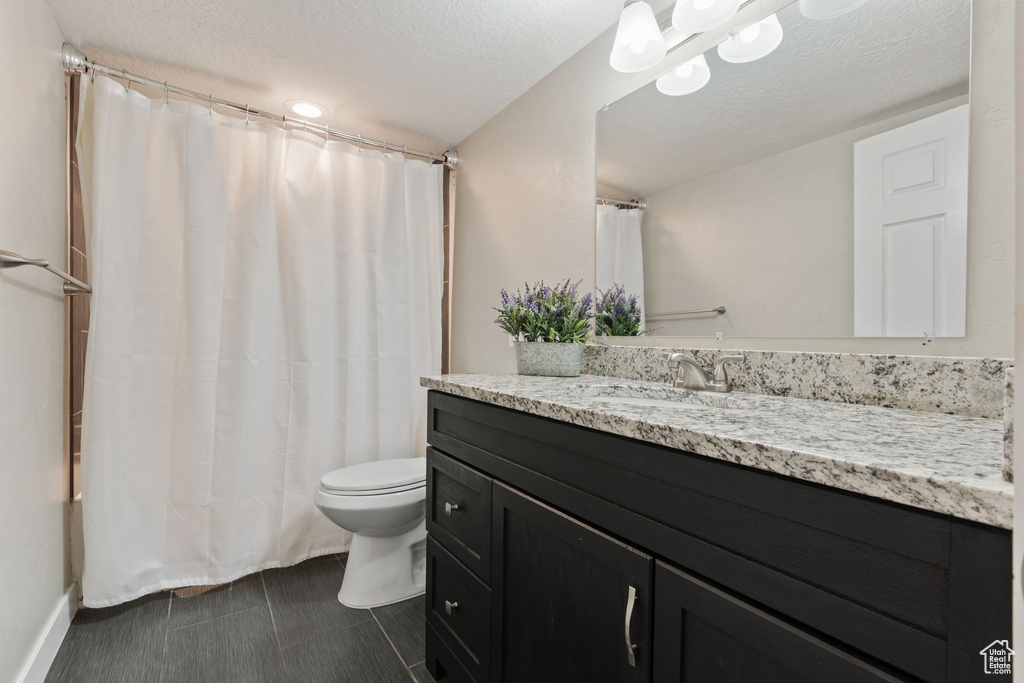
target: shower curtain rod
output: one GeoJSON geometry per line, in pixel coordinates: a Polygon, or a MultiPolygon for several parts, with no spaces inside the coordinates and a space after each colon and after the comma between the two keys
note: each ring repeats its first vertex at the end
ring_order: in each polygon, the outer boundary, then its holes
{"type": "Polygon", "coordinates": [[[622,200],[600,196],[596,196],[596,203],[612,204],[622,206],[627,206],[642,209],[646,209],[647,204],[645,199],[641,198],[638,198],[630,200],[622,200]]]}
{"type": "Polygon", "coordinates": [[[342,132],[319,124],[311,123],[303,119],[259,110],[251,107],[247,104],[240,104],[146,78],[129,72],[89,61],[83,53],[69,43],[64,43],[61,52],[65,72],[69,74],[83,73],[88,70],[144,85],[208,103],[211,107],[215,105],[233,110],[250,116],[261,117],[296,126],[331,137],[335,137],[359,144],[380,148],[386,151],[396,151],[411,156],[423,158],[433,162],[440,162],[451,168],[455,167],[459,160],[455,150],[449,150],[441,154],[436,154],[394,145],[388,143],[342,132]]]}

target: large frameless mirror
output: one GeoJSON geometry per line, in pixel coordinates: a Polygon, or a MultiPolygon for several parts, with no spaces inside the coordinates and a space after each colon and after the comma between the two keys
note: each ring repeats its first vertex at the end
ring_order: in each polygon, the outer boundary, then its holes
{"type": "Polygon", "coordinates": [[[598,112],[597,185],[597,287],[604,292],[616,283],[641,296],[647,326],[670,336],[847,337],[964,337],[968,280],[967,232],[971,0],[867,0],[839,17],[809,19],[808,2],[793,4],[598,112]]]}

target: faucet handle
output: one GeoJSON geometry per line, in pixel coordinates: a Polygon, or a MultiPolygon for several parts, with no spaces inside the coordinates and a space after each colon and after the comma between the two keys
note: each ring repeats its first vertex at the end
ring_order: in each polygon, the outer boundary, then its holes
{"type": "Polygon", "coordinates": [[[677,369],[681,367],[681,362],[674,357],[681,355],[676,352],[667,351],[663,352],[663,356],[667,361],[669,369],[677,369]]]}
{"type": "Polygon", "coordinates": [[[714,376],[715,381],[726,382],[728,381],[728,377],[725,368],[726,363],[746,363],[746,358],[745,353],[740,355],[720,355],[716,361],[714,376]]]}

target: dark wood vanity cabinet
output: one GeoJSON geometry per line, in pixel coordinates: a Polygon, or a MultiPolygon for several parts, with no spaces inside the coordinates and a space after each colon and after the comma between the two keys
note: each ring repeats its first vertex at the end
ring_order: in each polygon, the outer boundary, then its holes
{"type": "Polygon", "coordinates": [[[859,681],[863,680],[986,681],[981,650],[991,642],[1010,638],[1010,532],[440,393],[429,393],[427,665],[433,675],[468,681],[859,681]]]}

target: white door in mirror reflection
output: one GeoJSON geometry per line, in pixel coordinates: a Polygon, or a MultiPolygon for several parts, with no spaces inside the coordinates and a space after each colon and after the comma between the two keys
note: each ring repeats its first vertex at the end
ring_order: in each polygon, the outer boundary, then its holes
{"type": "Polygon", "coordinates": [[[855,335],[859,337],[959,337],[965,335],[966,289],[967,195],[969,127],[969,105],[965,104],[854,144],[855,335]]]}

